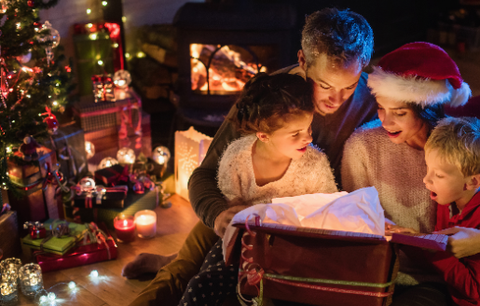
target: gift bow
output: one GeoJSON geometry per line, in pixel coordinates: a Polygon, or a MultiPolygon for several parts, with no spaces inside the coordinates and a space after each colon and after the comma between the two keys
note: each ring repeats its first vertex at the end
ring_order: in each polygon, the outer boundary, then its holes
{"type": "Polygon", "coordinates": [[[106,193],[111,192],[118,192],[120,191],[126,194],[128,191],[128,186],[123,186],[105,187],[101,185],[93,186],[83,186],[77,185],[70,188],[74,190],[78,196],[85,194],[85,208],[92,208],[93,204],[92,199],[95,197],[97,205],[101,205],[103,197],[106,193]]]}
{"type": "Polygon", "coordinates": [[[63,236],[72,236],[70,232],[69,223],[69,222],[62,220],[55,220],[51,225],[51,231],[47,231],[47,235],[42,241],[40,244],[40,248],[42,252],[44,252],[43,245],[49,240],[54,237],[59,238],[63,236]]]}
{"type": "Polygon", "coordinates": [[[88,230],[85,232],[83,240],[83,244],[85,245],[95,243],[100,244],[104,244],[106,248],[109,261],[111,259],[111,255],[109,246],[107,242],[108,240],[115,241],[110,237],[93,222],[92,222],[88,224],[87,225],[88,230]]]}

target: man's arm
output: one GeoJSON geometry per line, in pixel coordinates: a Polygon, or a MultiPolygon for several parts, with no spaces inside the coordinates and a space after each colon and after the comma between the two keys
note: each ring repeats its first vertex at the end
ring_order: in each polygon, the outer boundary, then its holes
{"type": "Polygon", "coordinates": [[[240,133],[237,132],[233,124],[228,119],[233,117],[236,113],[236,108],[233,106],[215,136],[202,163],[192,174],[189,181],[189,196],[191,204],[198,217],[202,220],[205,225],[214,228],[217,217],[229,207],[226,200],[217,185],[217,173],[218,163],[223,152],[230,142],[240,137],[240,133]]]}

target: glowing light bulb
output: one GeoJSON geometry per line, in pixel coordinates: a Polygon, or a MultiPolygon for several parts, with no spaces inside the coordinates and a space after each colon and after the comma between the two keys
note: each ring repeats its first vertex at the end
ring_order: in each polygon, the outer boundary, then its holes
{"type": "Polygon", "coordinates": [[[75,290],[76,286],[75,282],[71,281],[68,283],[68,287],[73,290],[74,288],[75,290]]]}
{"type": "Polygon", "coordinates": [[[97,35],[95,34],[90,34],[89,37],[91,40],[96,40],[97,39],[97,35]]]}
{"type": "Polygon", "coordinates": [[[91,9],[87,9],[86,12],[88,14],[92,13],[91,12],[91,9]]]}
{"type": "Polygon", "coordinates": [[[44,295],[40,297],[39,301],[42,305],[42,303],[46,303],[47,301],[47,296],[44,295]]]}
{"type": "Polygon", "coordinates": [[[104,6],[107,6],[108,4],[108,2],[106,1],[102,1],[102,5],[104,6]]]}
{"type": "Polygon", "coordinates": [[[90,274],[91,277],[96,278],[98,277],[98,271],[96,270],[92,270],[90,274]]]}
{"type": "Polygon", "coordinates": [[[55,301],[56,297],[55,293],[51,292],[47,295],[49,301],[55,301]]]}
{"type": "Polygon", "coordinates": [[[101,60],[100,60],[96,63],[98,63],[98,65],[102,66],[103,65],[103,61],[101,60]]]}
{"type": "Polygon", "coordinates": [[[55,106],[59,105],[58,104],[58,102],[57,101],[53,101],[53,103],[51,103],[55,106]]]}
{"type": "Polygon", "coordinates": [[[127,18],[124,16],[122,16],[122,22],[126,22],[127,18]]]}
{"type": "Polygon", "coordinates": [[[85,26],[88,28],[92,28],[93,26],[93,24],[91,23],[89,23],[85,26]]]}

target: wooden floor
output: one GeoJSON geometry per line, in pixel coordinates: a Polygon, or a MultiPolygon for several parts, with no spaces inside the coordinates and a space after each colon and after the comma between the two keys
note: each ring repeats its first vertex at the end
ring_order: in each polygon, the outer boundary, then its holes
{"type": "MultiPolygon", "coordinates": [[[[133,260],[135,256],[141,253],[152,253],[166,255],[171,254],[179,250],[189,232],[198,220],[189,203],[178,195],[173,195],[169,200],[174,205],[166,209],[159,207],[155,209],[157,216],[157,237],[148,240],[137,238],[134,242],[127,244],[118,243],[118,259],[69,269],[52,272],[44,273],[44,288],[57,294],[57,305],[80,306],[88,305],[95,306],[124,306],[129,304],[136,296],[142,290],[147,286],[150,281],[128,280],[121,276],[121,272],[124,265],[133,260]],[[77,293],[72,293],[68,286],[69,281],[74,281],[77,285],[77,293]],[[98,280],[93,280],[88,276],[92,270],[97,270],[99,274],[98,280]]],[[[19,297],[20,305],[37,305],[20,293],[19,297]]],[[[32,262],[29,252],[24,252],[22,263],[32,262]]]]}

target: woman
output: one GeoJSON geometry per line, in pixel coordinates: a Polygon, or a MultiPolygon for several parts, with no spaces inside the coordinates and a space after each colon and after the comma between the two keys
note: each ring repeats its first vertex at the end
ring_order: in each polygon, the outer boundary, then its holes
{"type": "MultiPolygon", "coordinates": [[[[469,86],[462,80],[457,66],[444,50],[437,46],[426,42],[415,42],[403,46],[384,56],[368,79],[368,85],[377,99],[379,120],[370,123],[356,131],[346,143],[342,163],[342,185],[345,190],[350,192],[359,188],[370,186],[376,187],[386,217],[400,227],[411,228],[421,232],[430,232],[434,230],[436,213],[435,204],[430,198],[422,180],[427,171],[425,163],[423,149],[430,132],[438,120],[444,117],[443,106],[447,104],[451,106],[459,106],[465,104],[471,94],[469,86]]],[[[420,305],[448,305],[449,298],[441,280],[417,263],[400,253],[400,270],[397,280],[397,287],[393,305],[415,305],[421,295],[427,303],[420,305]]]]}

